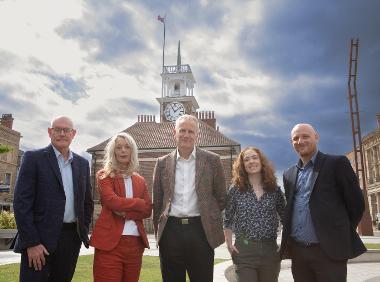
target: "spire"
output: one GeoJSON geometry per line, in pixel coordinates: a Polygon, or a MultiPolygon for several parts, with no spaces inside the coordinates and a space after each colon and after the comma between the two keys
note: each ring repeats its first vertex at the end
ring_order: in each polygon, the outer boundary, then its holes
{"type": "Polygon", "coordinates": [[[178,48],[177,61],[177,65],[180,66],[181,64],[181,60],[180,45],[180,39],[178,43],[178,48]]]}

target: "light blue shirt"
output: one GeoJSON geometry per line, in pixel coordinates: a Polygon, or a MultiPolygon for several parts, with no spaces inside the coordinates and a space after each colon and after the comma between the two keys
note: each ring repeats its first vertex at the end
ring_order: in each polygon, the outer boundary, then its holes
{"type": "Polygon", "coordinates": [[[302,167],[299,166],[302,164],[301,159],[297,166],[298,170],[298,174],[294,199],[294,202],[292,218],[291,235],[295,240],[300,241],[306,243],[319,243],[318,239],[316,235],[309,208],[309,202],[313,187],[311,182],[314,172],[313,170],[317,153],[315,153],[311,160],[307,164],[302,167]]]}
{"type": "Polygon", "coordinates": [[[58,163],[60,170],[62,180],[65,194],[66,198],[65,209],[63,222],[66,223],[76,222],[76,217],[74,205],[74,195],[73,184],[72,169],[71,164],[73,160],[73,155],[71,151],[69,151],[69,156],[67,160],[65,160],[63,155],[53,146],[54,151],[57,158],[58,163]]]}

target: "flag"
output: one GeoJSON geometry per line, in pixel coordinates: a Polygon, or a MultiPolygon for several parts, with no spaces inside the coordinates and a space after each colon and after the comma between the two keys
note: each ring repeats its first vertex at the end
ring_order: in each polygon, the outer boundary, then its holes
{"type": "Polygon", "coordinates": [[[160,17],[162,16],[158,15],[157,20],[163,23],[165,23],[165,17],[160,17]]]}

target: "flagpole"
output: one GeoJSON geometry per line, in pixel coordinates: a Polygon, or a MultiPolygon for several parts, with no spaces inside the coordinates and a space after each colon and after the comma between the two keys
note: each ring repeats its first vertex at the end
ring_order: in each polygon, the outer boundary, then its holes
{"type": "MultiPolygon", "coordinates": [[[[163,47],[162,64],[162,74],[164,74],[164,66],[165,50],[165,41],[166,25],[166,16],[165,14],[163,22],[164,26],[163,37],[163,47]]],[[[164,96],[163,83],[164,85],[163,79],[163,75],[162,78],[162,94],[161,92],[162,96],[161,95],[162,99],[164,96]]]]}
{"type": "MultiPolygon", "coordinates": [[[[161,94],[161,98],[162,100],[164,98],[164,80],[165,62],[165,42],[166,24],[166,14],[163,18],[159,15],[158,14],[157,20],[164,24],[163,37],[163,42],[162,61],[162,71],[161,75],[162,79],[161,94]]],[[[162,115],[163,117],[163,103],[161,99],[161,101],[160,104],[160,122],[164,121],[163,120],[162,115]]]]}

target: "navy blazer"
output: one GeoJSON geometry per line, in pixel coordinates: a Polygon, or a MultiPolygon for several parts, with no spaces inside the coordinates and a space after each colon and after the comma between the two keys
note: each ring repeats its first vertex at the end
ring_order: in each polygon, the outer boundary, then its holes
{"type": "MultiPolygon", "coordinates": [[[[14,251],[19,252],[29,247],[42,244],[47,248],[48,252],[53,252],[56,247],[62,227],[66,200],[59,167],[57,159],[52,144],[44,148],[33,151],[25,152],[21,165],[14,192],[14,210],[18,231],[18,235],[15,240],[14,251]]],[[[73,153],[72,167],[75,211],[77,218],[77,230],[80,238],[87,248],[89,242],[88,233],[94,206],[92,198],[92,190],[90,182],[90,177],[89,164],[87,160],[77,154],[73,153]]]]}
{"type": "MultiPolygon", "coordinates": [[[[311,181],[312,191],[309,202],[309,207],[315,231],[321,248],[326,255],[334,260],[346,260],[358,256],[366,251],[366,250],[356,230],[365,209],[364,199],[356,175],[353,170],[349,161],[345,156],[337,156],[329,155],[318,152],[314,166],[313,177],[311,181]]],[[[291,222],[293,210],[293,203],[297,180],[297,167],[293,166],[284,172],[283,178],[285,193],[287,203],[285,214],[280,253],[281,257],[291,257],[290,251],[287,247],[291,231],[291,222]]]]}

